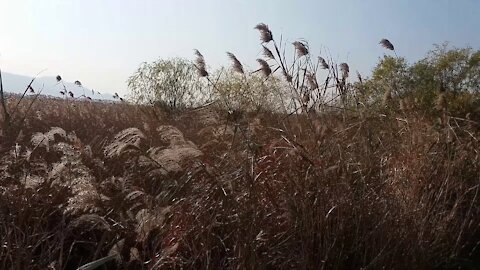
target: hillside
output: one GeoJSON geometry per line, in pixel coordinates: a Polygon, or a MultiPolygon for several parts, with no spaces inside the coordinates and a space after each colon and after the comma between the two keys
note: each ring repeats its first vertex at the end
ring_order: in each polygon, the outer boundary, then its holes
{"type": "MultiPolygon", "coordinates": [[[[22,94],[34,77],[15,74],[2,71],[2,75],[4,91],[17,94],[22,94]]],[[[42,95],[57,97],[61,97],[60,91],[64,90],[63,85],[57,82],[56,77],[38,77],[33,81],[32,86],[35,92],[41,92],[42,95]]],[[[104,100],[113,100],[113,94],[103,93],[93,90],[87,87],[79,86],[72,82],[64,82],[66,89],[74,94],[75,97],[79,97],[83,95],[89,96],[93,99],[104,100]]]]}

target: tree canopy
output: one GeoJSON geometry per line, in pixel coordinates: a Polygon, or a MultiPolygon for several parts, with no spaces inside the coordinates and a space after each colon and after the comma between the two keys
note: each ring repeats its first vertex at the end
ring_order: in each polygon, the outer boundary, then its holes
{"type": "Polygon", "coordinates": [[[150,63],[143,62],[132,76],[128,80],[128,86],[130,90],[131,97],[136,103],[145,104],[161,104],[173,108],[184,108],[204,104],[211,96],[204,82],[197,76],[195,66],[190,62],[184,59],[178,58],[164,60],[163,59],[150,63]]]}

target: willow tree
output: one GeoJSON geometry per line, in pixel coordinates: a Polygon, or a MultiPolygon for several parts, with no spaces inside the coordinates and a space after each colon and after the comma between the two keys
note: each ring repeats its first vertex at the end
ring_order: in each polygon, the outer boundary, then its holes
{"type": "Polygon", "coordinates": [[[174,58],[165,60],[163,59],[150,63],[144,62],[140,66],[128,80],[128,85],[130,92],[130,96],[133,101],[140,104],[147,104],[167,106],[171,108],[178,109],[186,108],[200,105],[208,101],[211,97],[208,87],[205,84],[197,75],[195,66],[187,60],[179,58],[174,58]]]}

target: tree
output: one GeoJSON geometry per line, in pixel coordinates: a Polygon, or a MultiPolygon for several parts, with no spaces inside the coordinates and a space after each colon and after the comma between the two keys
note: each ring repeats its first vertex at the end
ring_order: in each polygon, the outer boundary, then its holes
{"type": "Polygon", "coordinates": [[[400,94],[406,92],[408,89],[409,82],[408,65],[404,57],[394,57],[385,55],[383,59],[382,58],[374,69],[372,75],[372,79],[376,81],[382,82],[386,87],[390,87],[396,94],[400,94]]]}
{"type": "Polygon", "coordinates": [[[165,60],[161,59],[151,63],[142,63],[135,73],[128,79],[128,86],[131,92],[131,97],[136,103],[145,104],[160,104],[174,109],[185,108],[200,105],[208,101],[211,96],[208,88],[205,84],[196,74],[196,69],[194,65],[187,60],[179,58],[165,60]]]}
{"type": "Polygon", "coordinates": [[[408,64],[404,58],[400,57],[394,57],[385,55],[378,63],[372,71],[372,77],[363,84],[362,88],[363,90],[364,102],[371,103],[379,103],[388,93],[388,96],[403,96],[409,92],[411,83],[408,64]]]}
{"type": "Polygon", "coordinates": [[[435,75],[435,67],[427,59],[423,59],[418,61],[409,68],[409,76],[410,74],[412,92],[411,93],[413,97],[419,104],[423,108],[433,108],[432,105],[437,97],[440,87],[440,83],[436,80],[435,75]]]}
{"type": "Polygon", "coordinates": [[[448,42],[441,45],[435,45],[434,49],[427,54],[427,57],[417,62],[409,68],[409,72],[412,82],[411,86],[413,91],[413,95],[421,107],[427,109],[433,109],[432,105],[442,91],[448,92],[449,111],[468,111],[475,106],[479,91],[480,79],[480,51],[475,51],[470,48],[452,48],[448,46],[448,42]]]}
{"type": "Polygon", "coordinates": [[[266,79],[264,77],[257,73],[246,76],[232,70],[224,69],[220,69],[214,77],[219,77],[215,84],[216,94],[219,99],[225,101],[230,108],[229,109],[248,111],[257,111],[261,109],[268,111],[284,111],[289,109],[284,106],[288,106],[289,99],[285,100],[285,97],[288,97],[287,87],[283,82],[283,81],[275,76],[271,76],[266,79]]]}
{"type": "Polygon", "coordinates": [[[441,45],[435,45],[434,49],[430,51],[426,59],[427,62],[435,68],[435,79],[441,83],[445,89],[444,90],[457,92],[464,91],[479,91],[480,79],[480,50],[474,51],[471,47],[461,48],[450,47],[447,42],[441,45]]]}
{"type": "Polygon", "coordinates": [[[480,51],[475,51],[471,48],[452,48],[446,43],[441,45],[437,45],[429,52],[425,58],[414,63],[413,65],[409,65],[404,58],[398,57],[385,56],[381,59],[373,70],[371,79],[367,80],[362,86],[364,90],[365,100],[371,104],[377,103],[382,97],[389,96],[406,97],[413,98],[419,106],[428,110],[432,110],[436,99],[441,91],[451,92],[453,95],[462,94],[457,99],[450,97],[449,101],[453,106],[453,103],[458,103],[456,107],[463,107],[468,108],[475,98],[480,89],[480,51]]]}

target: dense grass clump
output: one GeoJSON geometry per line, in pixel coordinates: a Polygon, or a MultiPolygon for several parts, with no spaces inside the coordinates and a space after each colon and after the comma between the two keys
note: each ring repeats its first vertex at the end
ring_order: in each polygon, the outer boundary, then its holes
{"type": "MultiPolygon", "coordinates": [[[[124,268],[133,269],[182,268],[354,269],[361,268],[383,269],[447,269],[453,265],[469,266],[478,265],[480,237],[479,185],[480,181],[479,145],[480,131],[476,121],[442,115],[440,122],[436,117],[420,115],[414,111],[383,114],[368,112],[361,114],[332,112],[320,115],[286,115],[269,113],[248,113],[231,121],[226,112],[214,105],[173,114],[150,107],[41,98],[26,117],[20,132],[12,141],[3,139],[1,144],[0,205],[1,227],[0,269],[73,269],[88,262],[110,255],[109,269],[124,268]]],[[[7,104],[16,104],[15,97],[10,97],[7,104]]]]}
{"type": "Polygon", "coordinates": [[[95,101],[86,96],[76,98],[64,85],[63,98],[47,98],[26,90],[22,96],[0,95],[2,110],[0,141],[0,269],[75,269],[85,264],[112,269],[480,269],[480,117],[477,75],[480,60],[478,51],[438,48],[431,56],[409,67],[404,59],[397,57],[392,43],[383,38],[379,43],[396,56],[384,56],[369,80],[357,73],[357,81],[351,81],[353,67],[346,63],[337,64],[327,56],[313,57],[307,41],[293,41],[293,60],[285,55],[285,42],[275,36],[266,24],[257,24],[264,58],[257,59],[258,69],[250,72],[233,53],[226,53],[233,66],[230,70],[210,71],[203,55],[195,49],[196,61],[162,61],[143,65],[128,81],[137,104],[127,102],[116,93],[114,103],[95,101]]]}

